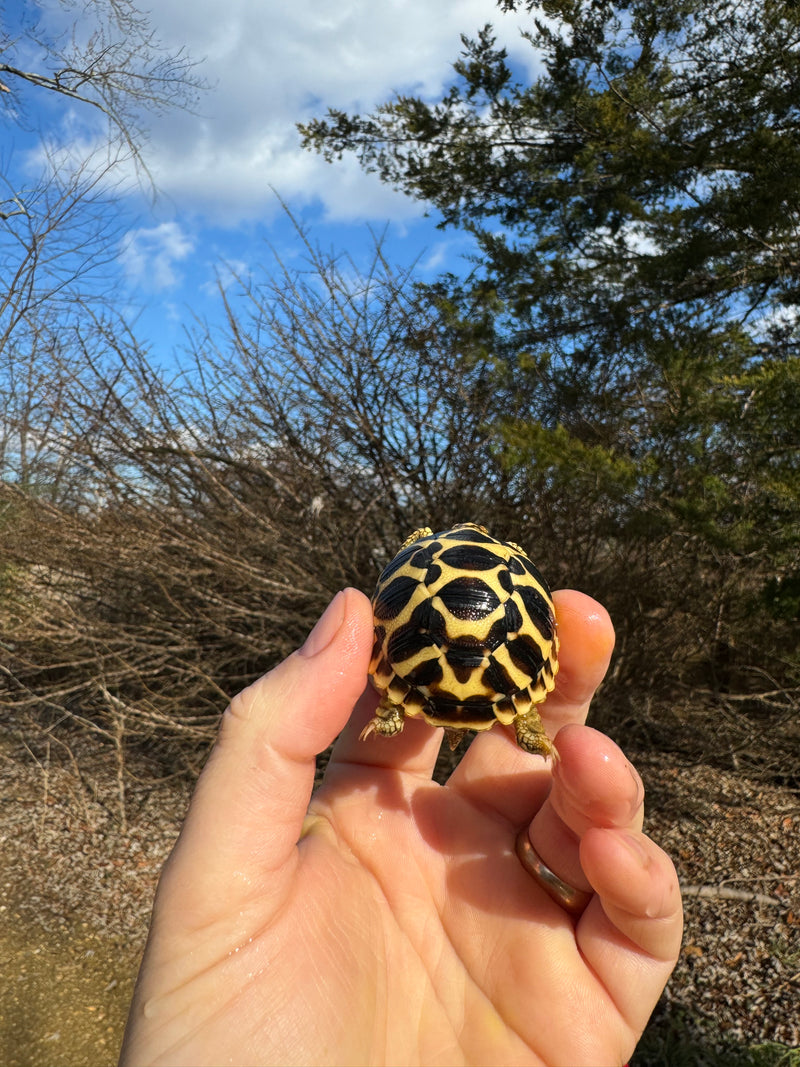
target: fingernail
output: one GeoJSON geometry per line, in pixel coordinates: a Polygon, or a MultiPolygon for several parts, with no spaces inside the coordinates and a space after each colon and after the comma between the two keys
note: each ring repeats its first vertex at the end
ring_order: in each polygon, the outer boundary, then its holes
{"type": "Polygon", "coordinates": [[[650,863],[650,858],[643,843],[643,835],[630,833],[621,833],[621,840],[631,854],[643,869],[648,867],[650,863]]]}
{"type": "Polygon", "coordinates": [[[635,811],[644,802],[645,792],[644,784],[637,770],[630,764],[628,764],[628,769],[635,786],[635,801],[634,799],[635,811]]]}
{"type": "Polygon", "coordinates": [[[306,658],[311,658],[317,655],[327,648],[338,632],[344,620],[345,596],[344,591],[339,591],[330,603],[309,634],[298,653],[306,658]]]}

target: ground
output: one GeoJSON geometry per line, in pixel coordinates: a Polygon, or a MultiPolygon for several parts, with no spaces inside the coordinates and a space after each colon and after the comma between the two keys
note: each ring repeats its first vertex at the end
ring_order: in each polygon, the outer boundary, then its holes
{"type": "MultiPolygon", "coordinates": [[[[190,790],[180,777],[154,782],[152,763],[127,767],[123,824],[116,765],[108,752],[81,751],[75,759],[35,758],[18,747],[7,745],[0,750],[3,804],[0,810],[0,950],[4,979],[0,994],[0,1061],[7,1067],[115,1064],[159,870],[177,834],[190,790]]],[[[742,1050],[735,1063],[751,1062],[745,1049],[770,1041],[797,1048],[800,1037],[800,809],[795,793],[704,766],[664,766],[665,760],[636,759],[647,788],[648,831],[674,857],[685,892],[686,930],[680,963],[653,1020],[653,1034],[683,1029],[697,1055],[683,1051],[680,1063],[714,1064],[713,1050],[742,1050]]],[[[677,1063],[664,1049],[665,1040],[650,1040],[634,1063],[677,1063]]],[[[772,1063],[789,1062],[775,1049],[772,1063]]]]}
{"type": "Polygon", "coordinates": [[[705,1047],[716,1043],[719,1048],[777,1042],[796,1049],[800,1044],[800,877],[800,807],[796,794],[785,789],[760,785],[735,774],[700,765],[675,769],[638,759],[636,763],[647,785],[647,830],[674,859],[683,888],[685,928],[681,957],[658,1014],[680,1016],[682,1011],[693,1018],[691,1027],[705,1047]]]}

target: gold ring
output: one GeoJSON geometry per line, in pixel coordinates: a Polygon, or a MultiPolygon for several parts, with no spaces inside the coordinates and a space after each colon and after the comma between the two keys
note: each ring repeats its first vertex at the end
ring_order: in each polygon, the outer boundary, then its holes
{"type": "Polygon", "coordinates": [[[517,834],[515,849],[517,856],[525,869],[558,905],[573,916],[581,915],[594,893],[579,889],[568,884],[545,865],[530,843],[527,826],[517,834]]]}

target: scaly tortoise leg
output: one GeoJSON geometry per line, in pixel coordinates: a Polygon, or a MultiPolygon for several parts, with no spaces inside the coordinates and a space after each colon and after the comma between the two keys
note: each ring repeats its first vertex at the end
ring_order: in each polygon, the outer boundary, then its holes
{"type": "Polygon", "coordinates": [[[386,737],[391,737],[400,733],[404,726],[405,714],[402,706],[389,702],[384,696],[377,707],[375,716],[370,720],[360,734],[360,740],[365,740],[373,733],[386,737]]]}
{"type": "Polygon", "coordinates": [[[528,711],[518,714],[514,721],[517,741],[520,748],[530,753],[552,758],[554,762],[558,760],[559,756],[556,748],[547,735],[540,716],[535,707],[531,707],[528,711]]]}

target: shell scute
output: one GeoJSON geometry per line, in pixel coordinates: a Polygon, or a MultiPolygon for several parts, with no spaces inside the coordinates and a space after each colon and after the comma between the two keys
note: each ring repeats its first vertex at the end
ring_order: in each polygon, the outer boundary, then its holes
{"type": "Polygon", "coordinates": [[[545,658],[541,647],[534,641],[522,635],[520,635],[508,641],[507,648],[512,661],[523,673],[528,675],[532,678],[537,678],[544,665],[545,658]]]}
{"type": "Polygon", "coordinates": [[[501,557],[486,549],[473,545],[461,545],[446,549],[441,553],[440,557],[442,564],[460,571],[489,570],[503,565],[504,561],[501,557]]]}
{"type": "Polygon", "coordinates": [[[494,612],[500,605],[500,598],[482,579],[467,575],[452,579],[438,591],[438,596],[447,611],[457,619],[476,621],[483,619],[494,612]]]}
{"type": "MultiPolygon", "coordinates": [[[[396,665],[411,660],[417,662],[426,649],[437,649],[436,643],[431,635],[417,630],[413,625],[409,624],[394,632],[389,639],[387,646],[387,659],[391,664],[396,665]]],[[[407,673],[403,672],[403,677],[408,677],[407,673]]]]}
{"type": "Polygon", "coordinates": [[[535,624],[538,632],[545,641],[549,641],[553,639],[555,621],[550,600],[549,593],[545,594],[543,588],[538,589],[533,587],[522,585],[518,590],[524,609],[535,624]]]}
{"type": "Polygon", "coordinates": [[[494,538],[489,535],[486,529],[475,524],[462,524],[436,536],[441,540],[450,540],[463,541],[467,540],[472,543],[479,544],[483,543],[493,545],[500,543],[494,538]],[[464,535],[468,529],[468,535],[464,535]]]}
{"type": "Polygon", "coordinates": [[[518,687],[508,670],[495,656],[490,656],[488,665],[484,670],[481,680],[482,684],[486,690],[497,694],[497,704],[507,694],[515,691],[518,687]]]}
{"type": "Polygon", "coordinates": [[[503,637],[518,633],[524,625],[524,621],[519,607],[513,599],[509,598],[505,604],[504,629],[503,637]]]}
{"type": "Polygon", "coordinates": [[[393,580],[373,607],[375,617],[382,621],[391,621],[396,619],[403,611],[418,591],[419,583],[417,579],[411,576],[401,575],[393,580]]]}

